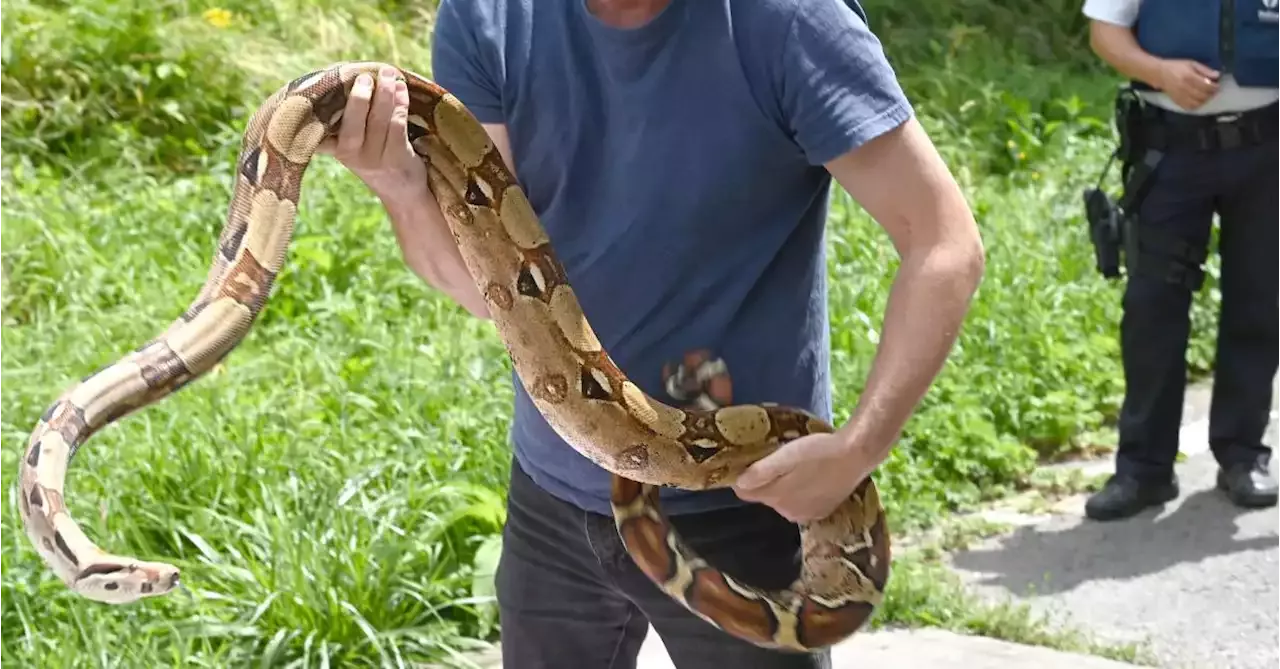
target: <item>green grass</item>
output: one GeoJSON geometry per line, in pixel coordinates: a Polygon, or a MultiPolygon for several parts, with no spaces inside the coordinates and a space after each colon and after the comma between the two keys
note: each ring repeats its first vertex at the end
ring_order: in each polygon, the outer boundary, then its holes
{"type": "MultiPolygon", "coordinates": [[[[252,0],[225,3],[230,24],[216,29],[202,16],[210,2],[64,2],[14,0],[3,13],[3,276],[3,437],[2,644],[4,666],[75,667],[386,666],[441,659],[494,631],[488,609],[475,601],[476,555],[501,527],[508,460],[509,366],[493,331],[423,285],[404,268],[381,208],[357,180],[326,158],[308,172],[291,260],[254,332],[222,368],[179,394],[95,436],[79,454],[68,477],[68,505],[93,538],[109,549],[174,562],[184,568],[188,592],[117,609],[74,598],[40,563],[20,529],[13,494],[17,458],[38,415],[67,384],[145,341],[185,308],[201,283],[228,202],[237,136],[253,106],[281,83],[326,61],[348,58],[385,59],[429,74],[430,3],[252,0]]],[[[1080,437],[1107,429],[1123,389],[1116,343],[1120,288],[1094,274],[1078,192],[1094,180],[1109,148],[1110,75],[1088,54],[1072,2],[1010,8],[998,2],[967,0],[928,11],[880,0],[867,7],[906,88],[977,212],[989,253],[988,272],[954,355],[879,478],[895,532],[926,527],[948,514],[1032,485],[1036,460],[1074,450],[1080,437]]],[[[853,408],[873,352],[895,257],[886,238],[860,209],[838,196],[830,223],[832,336],[839,420],[853,408]]],[[[972,631],[987,619],[956,591],[933,587],[938,575],[907,561],[897,571],[882,621],[959,620],[972,631]]],[[[1191,361],[1201,371],[1209,364],[1216,264],[1197,304],[1191,361]]]]}

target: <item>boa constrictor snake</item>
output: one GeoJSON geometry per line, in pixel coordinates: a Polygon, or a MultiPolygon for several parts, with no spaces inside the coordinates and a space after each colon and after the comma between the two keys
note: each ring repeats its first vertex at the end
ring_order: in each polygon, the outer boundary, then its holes
{"type": "MultiPolygon", "coordinates": [[[[688,548],[660,511],[658,486],[700,489],[729,486],[743,469],[791,439],[833,428],[805,411],[769,404],[679,409],[658,401],[633,384],[604,351],[587,320],[533,208],[482,126],[454,96],[425,78],[400,69],[410,94],[409,139],[428,167],[429,183],[473,278],[481,290],[520,380],[550,424],[570,445],[613,475],[612,504],[618,530],[633,561],[665,592],[701,618],[732,635],[764,647],[804,650],[826,647],[858,631],[881,601],[889,574],[890,546],[885,513],[870,477],[829,517],[801,526],[802,565],[799,577],[787,590],[767,591],[745,584],[707,563],[688,548]]],[[[20,464],[20,512],[27,535],[41,557],[72,591],[101,602],[121,604],[174,591],[180,571],[172,565],[107,553],[92,542],[70,516],[64,497],[65,474],[75,451],[97,430],[178,390],[210,370],[246,337],[285,262],[303,176],[321,140],[337,131],[351,86],[361,71],[376,76],[380,63],[339,63],[301,77],[276,90],[254,113],[243,136],[234,192],[207,278],[193,303],[157,337],[65,390],[47,409],[32,432],[20,464]]]]}

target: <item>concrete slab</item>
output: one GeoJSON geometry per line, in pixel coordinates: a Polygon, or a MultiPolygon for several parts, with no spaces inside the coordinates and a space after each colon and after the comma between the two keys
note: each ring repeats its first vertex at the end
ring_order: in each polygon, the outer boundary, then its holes
{"type": "MultiPolygon", "coordinates": [[[[952,669],[956,667],[967,669],[1131,669],[1136,666],[1093,656],[1056,651],[1046,648],[1011,643],[988,638],[962,635],[936,629],[884,630],[859,634],[832,649],[832,669],[863,669],[870,667],[889,669],[952,669]]],[[[675,669],[656,634],[651,631],[641,649],[639,669],[675,669]]]]}
{"type": "MultiPolygon", "coordinates": [[[[967,669],[1132,669],[1136,666],[1099,657],[1059,651],[987,638],[957,634],[937,629],[885,630],[863,633],[833,648],[833,669],[862,669],[869,667],[888,669],[950,669],[961,666],[967,669]]],[[[675,669],[659,637],[651,628],[641,649],[638,660],[638,669],[675,669]]],[[[510,663],[504,668],[500,654],[496,649],[469,657],[481,669],[519,669],[519,663],[510,663]]]]}
{"type": "MultiPolygon", "coordinates": [[[[1099,640],[1146,643],[1165,669],[1274,669],[1280,661],[1280,513],[1276,509],[1240,510],[1214,489],[1217,466],[1207,446],[1207,393],[1197,393],[1197,400],[1205,404],[1195,408],[1183,433],[1182,450],[1190,457],[1178,467],[1182,495],[1162,509],[1155,509],[1123,521],[1096,523],[1083,518],[1083,495],[1055,506],[1060,515],[951,555],[952,564],[977,593],[1001,599],[1013,597],[1068,624],[1085,627],[1099,640]]],[[[1277,421],[1274,413],[1267,442],[1277,444],[1277,421]]]]}

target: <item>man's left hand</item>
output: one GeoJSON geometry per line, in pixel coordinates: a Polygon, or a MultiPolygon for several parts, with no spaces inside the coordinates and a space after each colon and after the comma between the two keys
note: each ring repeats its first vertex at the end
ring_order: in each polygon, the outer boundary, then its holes
{"type": "Polygon", "coordinates": [[[821,433],[807,435],[785,444],[774,452],[751,465],[739,476],[732,489],[743,500],[763,503],[771,507],[790,522],[803,523],[826,517],[851,495],[856,486],[872,472],[880,462],[864,448],[850,444],[846,438],[838,433],[821,433]]]}
{"type": "Polygon", "coordinates": [[[832,176],[888,233],[901,258],[888,299],[875,356],[850,421],[834,433],[811,434],[788,443],[744,471],[733,487],[744,500],[766,503],[791,522],[806,523],[829,515],[886,457],[911,414],[943,366],[983,274],[985,257],[977,226],[962,193],[919,123],[914,118],[825,164],[832,176]]]}

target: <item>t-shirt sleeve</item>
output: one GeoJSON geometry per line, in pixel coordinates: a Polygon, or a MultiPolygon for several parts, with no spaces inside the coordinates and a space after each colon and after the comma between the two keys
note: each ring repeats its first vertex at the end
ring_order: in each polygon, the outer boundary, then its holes
{"type": "Polygon", "coordinates": [[[1088,18],[1125,27],[1132,27],[1136,22],[1142,0],[1086,0],[1083,7],[1083,12],[1088,18]]]}
{"type": "Polygon", "coordinates": [[[460,100],[481,123],[504,123],[502,96],[503,67],[501,18],[490,5],[495,4],[469,0],[441,0],[437,10],[431,50],[433,80],[460,100]]]}
{"type": "Polygon", "coordinates": [[[880,42],[857,11],[843,0],[815,0],[800,3],[791,20],[782,51],[779,93],[783,115],[793,137],[813,165],[823,164],[900,125],[911,117],[912,109],[884,53],[880,42]]]}

